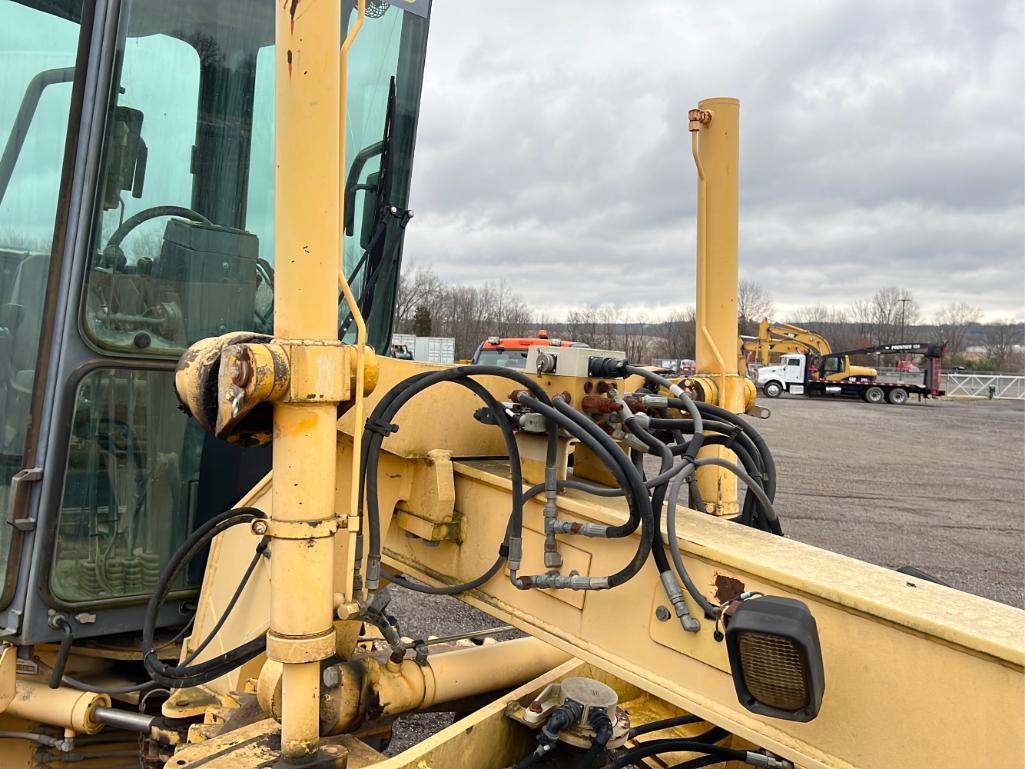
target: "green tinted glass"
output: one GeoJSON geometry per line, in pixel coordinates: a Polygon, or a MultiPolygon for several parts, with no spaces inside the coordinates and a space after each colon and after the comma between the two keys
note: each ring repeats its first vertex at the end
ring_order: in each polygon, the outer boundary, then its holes
{"type": "MultiPolygon", "coordinates": [[[[235,330],[272,330],[274,243],[274,87],[273,4],[256,4],[250,14],[230,14],[219,3],[134,0],[119,48],[121,65],[110,114],[83,328],[99,347],[141,355],[174,355],[196,340],[235,330]]],[[[425,20],[386,3],[371,3],[368,17],[350,53],[347,113],[347,177],[352,183],[344,248],[345,271],[352,272],[369,246],[384,247],[383,191],[396,185],[407,188],[412,134],[389,148],[391,174],[381,172],[385,131],[394,82],[402,67],[401,43],[425,34],[425,20]]],[[[397,259],[399,238],[391,237],[388,254],[366,261],[355,280],[357,294],[385,258],[397,259]]],[[[410,73],[418,86],[392,114],[406,120],[415,115],[420,71],[419,60],[410,73]]],[[[351,1],[343,3],[346,26],[355,19],[351,1]]]]}
{"type": "Polygon", "coordinates": [[[149,593],[165,562],[194,527],[199,497],[199,474],[204,439],[201,430],[178,409],[173,398],[173,372],[104,369],[87,374],[78,387],[69,448],[69,457],[51,577],[51,591],[61,600],[73,602],[149,593]]]}
{"type": "MultiPolygon", "coordinates": [[[[0,142],[4,142],[0,166],[0,517],[6,521],[9,487],[12,476],[22,467],[43,317],[45,287],[50,264],[79,29],[79,24],[6,0],[0,0],[0,67],[4,74],[4,86],[0,91],[0,142]]],[[[0,523],[0,574],[5,574],[12,528],[0,523]]]]}

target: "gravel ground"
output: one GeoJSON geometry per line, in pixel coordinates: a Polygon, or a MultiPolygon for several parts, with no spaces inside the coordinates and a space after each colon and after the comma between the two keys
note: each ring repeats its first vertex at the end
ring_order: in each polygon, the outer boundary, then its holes
{"type": "MultiPolygon", "coordinates": [[[[887,567],[916,566],[960,589],[1019,607],[1025,606],[1025,401],[909,401],[905,406],[871,405],[858,401],[787,396],[761,402],[773,412],[769,420],[754,420],[773,452],[778,472],[777,506],[786,533],[794,539],[887,567]]],[[[403,631],[409,636],[443,635],[495,626],[497,621],[455,599],[431,597],[396,589],[390,611],[403,621],[403,631]]],[[[452,714],[422,714],[399,719],[388,754],[393,755],[452,722],[452,714]]]]}
{"type": "Polygon", "coordinates": [[[795,539],[887,567],[910,565],[927,571],[959,589],[1014,606],[1025,607],[1025,401],[909,401],[905,406],[871,405],[858,401],[791,396],[761,402],[773,412],[770,419],[755,423],[774,453],[779,475],[776,503],[787,534],[795,539]]]}

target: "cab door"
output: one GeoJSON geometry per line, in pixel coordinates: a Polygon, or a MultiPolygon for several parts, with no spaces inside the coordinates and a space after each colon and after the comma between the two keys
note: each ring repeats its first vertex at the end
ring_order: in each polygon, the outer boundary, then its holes
{"type": "Polygon", "coordinates": [[[39,488],[47,453],[47,406],[51,401],[55,363],[51,354],[56,315],[74,226],[70,216],[75,172],[81,159],[79,135],[86,84],[87,64],[96,22],[95,2],[25,3],[0,1],[0,60],[4,81],[0,94],[0,142],[4,142],[0,165],[0,513],[0,575],[3,579],[0,608],[9,610],[0,623],[0,635],[16,633],[23,613],[20,607],[10,610],[18,584],[36,529],[39,488]]]}

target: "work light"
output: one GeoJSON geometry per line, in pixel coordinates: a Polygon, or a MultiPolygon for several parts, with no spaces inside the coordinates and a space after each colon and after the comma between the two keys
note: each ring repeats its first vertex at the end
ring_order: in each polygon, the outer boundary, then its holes
{"type": "Polygon", "coordinates": [[[815,620],[805,603],[792,599],[773,596],[766,596],[741,601],[727,621],[726,640],[731,669],[739,701],[749,710],[758,714],[789,720],[805,722],[814,719],[819,711],[824,690],[824,673],[820,644],[815,620]]]}

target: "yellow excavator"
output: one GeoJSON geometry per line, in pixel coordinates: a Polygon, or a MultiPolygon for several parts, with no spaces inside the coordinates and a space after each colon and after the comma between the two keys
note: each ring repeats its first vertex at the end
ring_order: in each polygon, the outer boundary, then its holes
{"type": "Polygon", "coordinates": [[[670,380],[612,350],[532,346],[525,369],[433,365],[375,355],[388,347],[401,256],[430,12],[428,0],[2,0],[4,63],[0,116],[8,128],[0,166],[0,463],[5,517],[0,529],[0,766],[4,769],[450,769],[677,767],[800,769],[1022,768],[1025,764],[1025,613],[933,582],[820,550],[786,538],[771,449],[744,413],[757,413],[753,384],[737,372],[738,101],[706,98],[687,117],[697,181],[697,374],[670,380]],[[514,640],[476,644],[479,634],[415,638],[390,595],[411,590],[425,601],[461,600],[519,631],[514,640]],[[460,712],[460,720],[394,756],[385,749],[399,715],[433,710],[460,712]]]}
{"type": "MultiPolygon", "coordinates": [[[[760,322],[757,336],[753,337],[741,335],[740,340],[740,358],[738,366],[740,371],[746,371],[749,364],[754,362],[762,366],[778,363],[781,355],[788,353],[802,353],[808,355],[814,366],[814,361],[829,355],[833,351],[826,338],[815,332],[784,322],[774,322],[766,318],[760,322]]],[[[841,365],[838,371],[826,372],[826,381],[842,381],[848,379],[875,380],[879,374],[874,368],[850,364],[849,357],[845,355],[840,361],[841,365]]]]}

